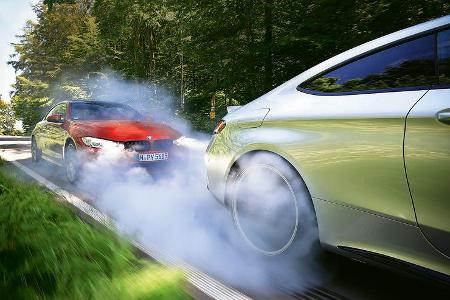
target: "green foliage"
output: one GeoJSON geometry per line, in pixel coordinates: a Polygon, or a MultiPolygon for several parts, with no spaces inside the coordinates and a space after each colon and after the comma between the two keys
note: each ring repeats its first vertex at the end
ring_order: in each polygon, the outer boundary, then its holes
{"type": "Polygon", "coordinates": [[[50,97],[46,96],[49,86],[48,84],[38,79],[34,80],[29,79],[25,76],[16,76],[16,84],[15,84],[17,91],[11,102],[12,108],[16,116],[21,120],[22,120],[23,128],[28,135],[34,127],[35,124],[40,121],[51,103],[50,97]]]}
{"type": "MultiPolygon", "coordinates": [[[[348,1],[326,0],[257,0],[182,1],[170,0],[140,1],[96,0],[92,12],[99,24],[101,38],[105,41],[110,55],[115,58],[111,63],[115,69],[125,73],[128,77],[149,78],[153,81],[169,83],[176,96],[183,92],[186,102],[183,114],[193,121],[196,128],[211,129],[211,123],[208,118],[212,97],[219,91],[227,96],[216,101],[217,105],[225,106],[220,100],[231,98],[241,104],[245,104],[312,66],[338,53],[385,34],[450,13],[449,1],[437,0],[426,1],[370,0],[348,1]]],[[[218,118],[224,115],[224,110],[216,107],[218,118]]]]}
{"type": "Polygon", "coordinates": [[[23,126],[26,132],[30,133],[34,126],[43,116],[49,106],[63,100],[78,98],[86,99],[90,96],[89,85],[89,74],[103,68],[105,57],[102,44],[99,38],[99,31],[94,17],[88,14],[83,0],[73,4],[56,4],[51,11],[42,5],[36,5],[34,9],[38,18],[36,23],[28,22],[18,44],[14,44],[15,52],[10,63],[17,71],[14,95],[12,99],[13,107],[17,117],[23,121],[23,126]]]}
{"type": "Polygon", "coordinates": [[[0,294],[11,299],[172,299],[185,299],[190,297],[182,289],[183,277],[177,270],[169,270],[155,264],[140,261],[135,257],[129,244],[108,231],[92,227],[79,219],[67,208],[56,202],[53,195],[43,192],[38,186],[22,183],[6,174],[14,173],[9,166],[0,161],[0,294]]]}
{"type": "MultiPolygon", "coordinates": [[[[344,1],[332,0],[239,0],[196,1],[164,0],[78,0],[74,1],[46,0],[50,11],[43,5],[37,6],[38,22],[34,25],[29,23],[25,29],[22,42],[16,46],[17,57],[13,64],[19,72],[30,80],[38,80],[50,84],[46,96],[55,103],[63,98],[78,96],[89,99],[93,95],[86,83],[89,73],[100,72],[107,66],[132,81],[148,83],[149,88],[154,90],[153,96],[144,96],[146,102],[158,102],[162,96],[156,87],[163,86],[173,95],[178,112],[192,120],[197,128],[210,130],[211,122],[208,118],[213,94],[222,93],[226,96],[216,101],[216,105],[225,105],[219,100],[234,99],[237,103],[245,104],[312,66],[343,51],[383,35],[450,13],[450,4],[444,0],[383,0],[379,1],[367,0],[344,1]]],[[[16,87],[17,95],[35,97],[20,91],[16,87]]],[[[216,108],[219,119],[225,110],[216,108]]]]}
{"type": "Polygon", "coordinates": [[[12,105],[1,99],[1,94],[0,97],[0,135],[14,135],[18,133],[16,129],[15,128],[15,124],[16,120],[13,109],[12,110],[12,105]]]}

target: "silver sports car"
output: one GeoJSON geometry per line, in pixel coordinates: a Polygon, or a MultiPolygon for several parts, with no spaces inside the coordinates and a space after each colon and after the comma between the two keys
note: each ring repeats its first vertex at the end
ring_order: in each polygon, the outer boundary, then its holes
{"type": "Polygon", "coordinates": [[[208,177],[208,188],[216,198],[230,207],[236,224],[245,242],[256,250],[268,255],[280,255],[316,235],[322,245],[346,255],[357,256],[361,259],[404,266],[410,269],[425,271],[449,279],[450,271],[450,16],[446,16],[393,33],[361,45],[318,64],[263,96],[242,107],[233,107],[216,128],[205,157],[208,177]]]}

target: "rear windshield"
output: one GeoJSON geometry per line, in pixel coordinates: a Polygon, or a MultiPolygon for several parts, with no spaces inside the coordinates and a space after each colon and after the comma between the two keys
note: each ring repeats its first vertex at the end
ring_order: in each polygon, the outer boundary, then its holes
{"type": "Polygon", "coordinates": [[[143,117],[136,111],[127,105],[110,103],[72,103],[71,108],[71,119],[76,120],[139,120],[143,117]]]}

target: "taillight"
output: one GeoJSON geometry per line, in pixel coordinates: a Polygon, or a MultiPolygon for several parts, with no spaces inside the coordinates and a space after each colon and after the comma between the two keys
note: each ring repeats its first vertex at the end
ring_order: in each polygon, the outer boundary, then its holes
{"type": "Polygon", "coordinates": [[[220,120],[217,125],[216,128],[215,128],[213,133],[215,134],[219,134],[225,127],[226,126],[226,122],[224,120],[220,120]]]}

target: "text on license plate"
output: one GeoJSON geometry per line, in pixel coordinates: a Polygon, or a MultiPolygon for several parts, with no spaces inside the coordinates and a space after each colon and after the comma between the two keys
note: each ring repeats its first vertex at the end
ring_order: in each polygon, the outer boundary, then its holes
{"type": "Polygon", "coordinates": [[[138,160],[141,161],[157,161],[168,160],[168,154],[167,152],[163,152],[161,153],[157,153],[139,154],[138,156],[138,160]]]}

